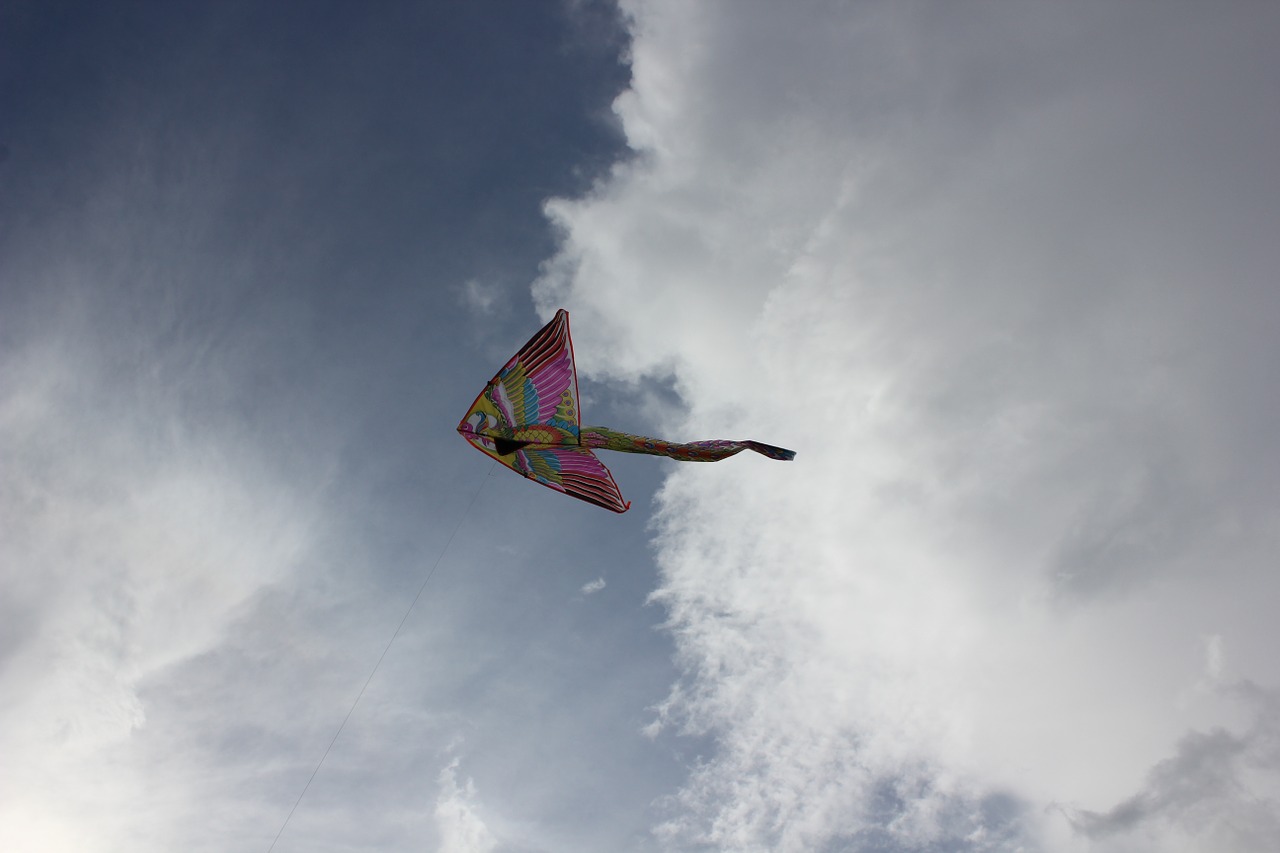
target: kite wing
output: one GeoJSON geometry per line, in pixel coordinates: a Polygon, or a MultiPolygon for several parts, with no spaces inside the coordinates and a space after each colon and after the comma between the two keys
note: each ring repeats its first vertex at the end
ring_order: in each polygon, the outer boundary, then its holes
{"type": "Polygon", "coordinates": [[[623,500],[610,472],[589,449],[581,447],[577,380],[567,312],[561,308],[553,319],[528,341],[487,384],[456,429],[472,446],[523,476],[561,492],[617,512],[624,512],[630,504],[623,500]]]}
{"type": "Polygon", "coordinates": [[[623,499],[611,473],[589,449],[576,447],[560,446],[521,449],[499,459],[524,476],[562,493],[619,513],[625,512],[631,504],[623,499]],[[514,459],[514,463],[507,463],[508,458],[514,459]]]}
{"type": "Polygon", "coordinates": [[[501,431],[536,425],[550,425],[576,432],[579,426],[577,382],[567,312],[561,308],[552,320],[521,348],[491,380],[474,402],[458,427],[460,433],[497,438],[501,431]]]}

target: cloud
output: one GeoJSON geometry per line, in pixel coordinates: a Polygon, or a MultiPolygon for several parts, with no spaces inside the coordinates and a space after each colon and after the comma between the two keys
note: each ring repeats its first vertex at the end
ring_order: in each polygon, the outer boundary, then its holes
{"type": "Polygon", "coordinates": [[[0,681],[7,699],[0,711],[7,770],[0,784],[0,840],[12,849],[113,849],[137,831],[133,807],[165,780],[166,797],[190,809],[200,793],[156,748],[163,743],[144,692],[184,663],[219,646],[261,592],[288,576],[306,552],[315,511],[305,496],[281,479],[242,437],[210,432],[162,396],[119,379],[101,363],[105,353],[81,347],[71,329],[45,325],[42,342],[8,351],[0,404],[0,447],[8,461],[0,505],[9,533],[0,547],[0,582],[6,591],[0,614],[0,681]]]}
{"type": "Polygon", "coordinates": [[[501,294],[498,287],[483,283],[475,279],[469,279],[462,288],[462,302],[472,312],[479,315],[486,315],[491,314],[501,294]]]}
{"type": "Polygon", "coordinates": [[[1074,827],[1094,842],[1115,839],[1130,846],[1140,839],[1143,847],[1170,849],[1188,834],[1197,839],[1196,850],[1264,850],[1280,835],[1280,706],[1275,693],[1246,682],[1233,690],[1252,706],[1255,718],[1245,732],[1239,735],[1222,728],[1186,734],[1179,742],[1173,756],[1157,763],[1149,773],[1144,788],[1104,813],[1081,810],[1065,810],[1074,827]]]}
{"type": "Polygon", "coordinates": [[[583,585],[580,591],[583,596],[591,595],[604,589],[606,584],[603,578],[598,578],[583,585]]]}
{"type": "Polygon", "coordinates": [[[455,757],[440,773],[438,778],[439,792],[434,811],[436,823],[440,838],[439,850],[443,853],[489,853],[497,848],[497,840],[478,813],[475,784],[469,778],[463,786],[458,784],[456,772],[459,762],[455,757]]]}
{"type": "MultiPolygon", "coordinates": [[[[896,4],[833,5],[804,18],[770,4],[653,3],[633,4],[633,86],[615,105],[636,154],[585,197],[546,205],[564,240],[533,292],[545,317],[562,305],[574,312],[579,370],[603,378],[672,380],[686,407],[663,415],[670,438],[753,437],[799,450],[792,465],[754,459],[675,468],[662,489],[657,522],[662,602],[684,675],[660,710],[657,725],[715,742],[672,801],[660,835],[673,847],[804,850],[855,844],[956,849],[1076,849],[1086,826],[1045,808],[1066,801],[1093,815],[1152,813],[1170,800],[1131,793],[1167,755],[1223,755],[1231,736],[1210,734],[1240,714],[1236,698],[1203,689],[1203,635],[1219,636],[1236,677],[1280,683],[1265,605],[1279,591],[1271,569],[1280,465],[1273,441],[1280,415],[1262,366],[1280,359],[1270,327],[1280,310],[1268,273],[1280,259],[1260,223],[1275,221],[1269,196],[1279,178],[1265,153],[1280,143],[1280,122],[1247,106],[1280,80],[1259,33],[1277,22],[1267,14],[1204,15],[1191,4],[1155,21],[1098,3],[965,16],[896,4]]],[[[1202,826],[1177,825],[1178,843],[1201,844],[1202,826]]]]}
{"type": "MultiPolygon", "coordinates": [[[[0,781],[0,846],[15,849],[202,849],[210,837],[187,835],[190,817],[231,788],[218,811],[247,838],[278,819],[257,786],[265,777],[236,742],[260,743],[290,724],[265,710],[253,688],[285,684],[306,662],[261,683],[262,648],[306,645],[311,636],[288,603],[274,602],[275,624],[297,627],[283,640],[246,651],[238,642],[260,630],[261,605],[305,564],[316,570],[316,542],[333,527],[323,500],[334,459],[301,408],[291,413],[288,429],[277,431],[273,418],[290,392],[271,387],[276,353],[292,340],[281,300],[233,307],[252,259],[225,260],[214,238],[226,182],[208,177],[214,166],[193,153],[186,182],[164,185],[162,164],[174,152],[153,140],[138,140],[135,165],[92,175],[60,170],[56,181],[75,185],[83,203],[33,211],[5,251],[6,298],[0,349],[0,453],[6,460],[0,503],[7,532],[0,544],[0,676],[0,740],[8,768],[0,781]]],[[[107,131],[102,147],[121,141],[107,131]]]]}

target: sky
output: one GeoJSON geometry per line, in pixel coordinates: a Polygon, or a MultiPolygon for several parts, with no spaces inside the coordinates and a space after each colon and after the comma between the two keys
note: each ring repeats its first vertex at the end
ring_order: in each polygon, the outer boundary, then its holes
{"type": "Polygon", "coordinates": [[[1269,851],[1280,847],[1280,574],[1280,395],[1271,373],[1280,359],[1280,57],[1280,9],[1264,3],[966,3],[565,0],[472,3],[16,2],[0,5],[0,780],[0,848],[19,851],[932,851],[1269,851]],[[585,422],[674,439],[752,438],[797,450],[791,464],[746,454],[710,466],[609,454],[629,512],[617,516],[498,471],[452,431],[485,380],[561,306],[571,312],[585,422]]]}

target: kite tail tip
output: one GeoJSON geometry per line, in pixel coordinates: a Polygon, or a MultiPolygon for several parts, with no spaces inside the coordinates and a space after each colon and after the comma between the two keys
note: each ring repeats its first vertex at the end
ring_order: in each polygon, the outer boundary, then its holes
{"type": "Polygon", "coordinates": [[[770,458],[781,461],[790,461],[794,460],[797,452],[755,441],[747,441],[746,443],[749,448],[770,458]]]}

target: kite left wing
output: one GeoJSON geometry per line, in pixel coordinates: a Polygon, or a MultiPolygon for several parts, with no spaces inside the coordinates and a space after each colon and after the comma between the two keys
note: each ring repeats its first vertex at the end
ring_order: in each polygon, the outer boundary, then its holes
{"type": "Polygon", "coordinates": [[[567,312],[561,309],[554,318],[526,343],[489,382],[473,403],[456,429],[477,448],[509,465],[508,453],[500,453],[494,443],[508,437],[517,428],[541,425],[572,433],[574,445],[579,426],[578,405],[578,389],[567,312]]]}
{"type": "Polygon", "coordinates": [[[492,379],[478,397],[458,428],[460,432],[491,434],[496,430],[543,424],[576,430],[578,426],[578,389],[567,312],[561,309],[552,320],[522,347],[492,379]]]}

